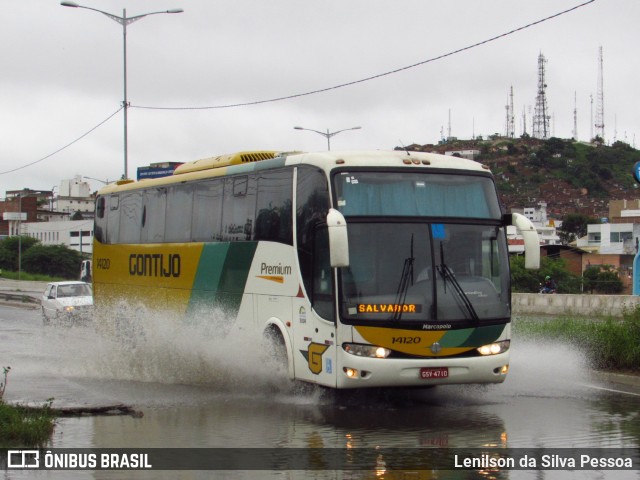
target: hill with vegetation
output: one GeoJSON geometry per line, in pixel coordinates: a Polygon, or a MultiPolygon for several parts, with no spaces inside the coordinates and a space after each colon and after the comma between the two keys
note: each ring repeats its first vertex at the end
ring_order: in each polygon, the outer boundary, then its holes
{"type": "Polygon", "coordinates": [[[499,195],[506,211],[528,207],[538,207],[538,202],[546,202],[549,218],[561,219],[572,212],[596,218],[608,217],[609,200],[640,198],[640,189],[633,178],[632,169],[635,163],[640,160],[640,151],[621,141],[617,141],[609,146],[597,141],[586,143],[556,138],[544,140],[524,136],[517,139],[493,137],[487,140],[453,140],[434,145],[409,145],[408,150],[441,153],[464,150],[476,150],[481,153],[474,160],[489,166],[495,176],[499,195]]]}

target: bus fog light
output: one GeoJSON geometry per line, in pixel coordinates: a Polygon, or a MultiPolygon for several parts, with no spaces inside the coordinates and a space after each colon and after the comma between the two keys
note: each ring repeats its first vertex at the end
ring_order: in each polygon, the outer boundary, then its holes
{"type": "Polygon", "coordinates": [[[359,370],[348,367],[344,367],[343,370],[347,377],[350,378],[356,378],[358,375],[358,371],[359,370]]]}
{"type": "Polygon", "coordinates": [[[391,354],[391,350],[383,347],[371,345],[354,344],[350,343],[346,343],[342,345],[342,346],[345,351],[350,354],[358,356],[376,358],[386,358],[391,354]]]}
{"type": "Polygon", "coordinates": [[[505,340],[503,341],[497,342],[490,344],[484,345],[476,349],[482,356],[494,355],[506,352],[509,348],[510,344],[510,340],[505,340]]]}

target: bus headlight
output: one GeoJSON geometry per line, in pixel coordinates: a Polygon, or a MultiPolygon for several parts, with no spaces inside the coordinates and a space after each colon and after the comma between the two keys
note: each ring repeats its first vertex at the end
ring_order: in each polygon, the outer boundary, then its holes
{"type": "Polygon", "coordinates": [[[358,344],[346,343],[342,345],[344,350],[348,353],[353,355],[366,357],[377,358],[385,358],[389,356],[392,350],[383,347],[372,345],[366,345],[358,344]]]}
{"type": "Polygon", "coordinates": [[[510,340],[505,340],[481,346],[476,350],[483,356],[494,355],[506,352],[509,348],[510,344],[510,340]]]}

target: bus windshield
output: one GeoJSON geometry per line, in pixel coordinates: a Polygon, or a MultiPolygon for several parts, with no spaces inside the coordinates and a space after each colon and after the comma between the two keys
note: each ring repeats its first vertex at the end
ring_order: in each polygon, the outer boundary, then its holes
{"type": "Polygon", "coordinates": [[[401,216],[478,218],[500,220],[501,214],[494,185],[490,177],[477,175],[443,174],[407,172],[367,171],[339,172],[334,178],[337,195],[337,207],[346,216],[401,216]]]}
{"type": "Polygon", "coordinates": [[[496,221],[499,217],[499,207],[491,179],[485,177],[457,175],[435,175],[359,172],[336,176],[343,187],[336,188],[340,208],[348,219],[350,267],[340,269],[341,319],[347,323],[362,324],[396,321],[439,324],[470,323],[476,324],[493,320],[504,321],[510,314],[508,255],[503,227],[496,221]],[[391,216],[399,217],[389,222],[391,216]]]}

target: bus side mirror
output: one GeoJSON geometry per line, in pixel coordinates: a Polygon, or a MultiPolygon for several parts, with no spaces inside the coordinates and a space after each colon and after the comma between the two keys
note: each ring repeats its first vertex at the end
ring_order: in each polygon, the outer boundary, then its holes
{"type": "Polygon", "coordinates": [[[520,232],[524,240],[525,254],[525,269],[539,269],[540,265],[540,244],[538,235],[535,227],[530,220],[523,215],[515,213],[504,216],[503,223],[507,225],[514,225],[520,232]]]}
{"type": "Polygon", "coordinates": [[[327,215],[327,221],[329,241],[330,259],[330,263],[331,267],[349,267],[349,262],[348,237],[347,232],[347,223],[342,213],[335,209],[330,209],[327,215]]]}

